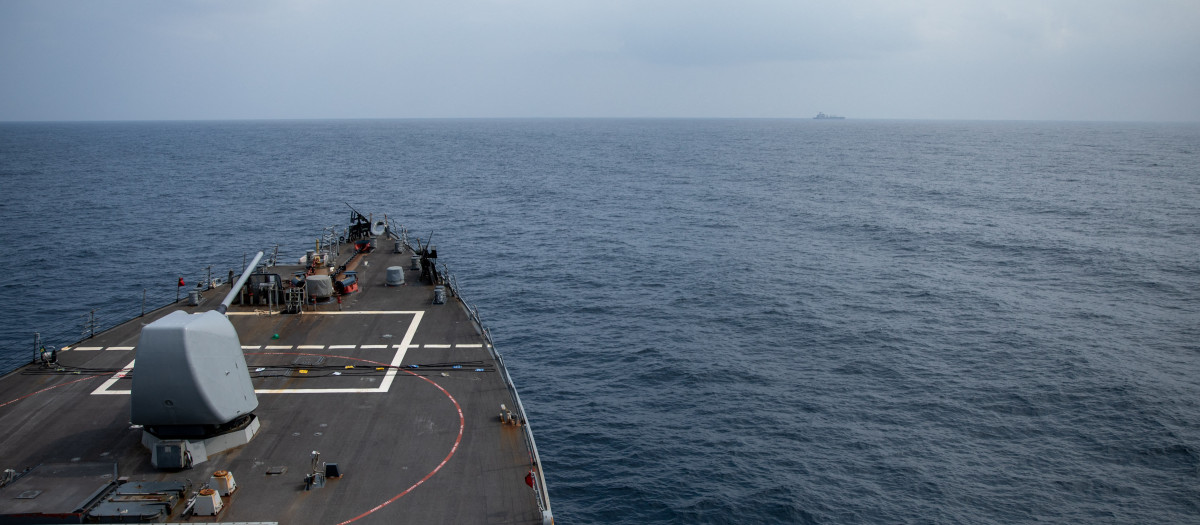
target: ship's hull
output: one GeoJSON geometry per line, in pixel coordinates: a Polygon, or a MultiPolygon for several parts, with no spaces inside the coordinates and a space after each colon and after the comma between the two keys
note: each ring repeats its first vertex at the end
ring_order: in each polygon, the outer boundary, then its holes
{"type": "MultiPolygon", "coordinates": [[[[428,258],[414,265],[414,249],[385,235],[373,251],[356,256],[358,290],[315,305],[306,300],[298,313],[283,313],[282,293],[269,298],[242,295],[227,315],[237,332],[259,406],[253,413],[260,425],[251,440],[184,470],[154,467],[144,428],[130,421],[131,376],[137,373],[138,342],[142,327],[174,311],[197,312],[214,309],[231,288],[228,283],[202,293],[195,307],[184,300],[57,351],[56,364],[33,363],[0,378],[0,427],[7,430],[0,448],[0,468],[14,469],[0,493],[0,523],[33,523],[53,515],[69,521],[114,521],[109,515],[125,500],[100,494],[136,482],[186,483],[178,502],[135,506],[134,513],[164,510],[155,520],[180,521],[204,484],[212,484],[214,472],[229,471],[238,489],[218,501],[222,509],[213,517],[192,516],[192,520],[302,524],[375,523],[542,523],[550,520],[549,505],[532,435],[507,372],[478,318],[428,258]],[[387,285],[399,267],[404,284],[387,285]],[[434,304],[438,293],[444,294],[445,304],[434,304]],[[503,422],[502,404],[511,416],[503,422]]],[[[309,266],[268,267],[287,281],[313,270],[309,266]]]]}

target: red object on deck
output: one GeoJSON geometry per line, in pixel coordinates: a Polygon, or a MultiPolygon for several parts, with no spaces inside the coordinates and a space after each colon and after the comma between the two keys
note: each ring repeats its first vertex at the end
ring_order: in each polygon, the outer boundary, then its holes
{"type": "Polygon", "coordinates": [[[183,278],[181,276],[178,281],[178,286],[181,287],[185,286],[185,283],[183,278]]]}

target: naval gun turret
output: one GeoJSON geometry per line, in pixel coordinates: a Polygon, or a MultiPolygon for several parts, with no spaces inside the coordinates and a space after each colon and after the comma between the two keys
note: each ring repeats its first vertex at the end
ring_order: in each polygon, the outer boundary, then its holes
{"type": "Polygon", "coordinates": [[[224,313],[263,254],[259,252],[217,310],[193,314],[177,311],[145,326],[140,335],[131,391],[131,423],[143,426],[142,444],[151,450],[151,460],[155,467],[162,469],[183,469],[204,462],[211,455],[248,443],[256,434],[260,425],[253,413],[258,403],[236,330],[224,313]]]}

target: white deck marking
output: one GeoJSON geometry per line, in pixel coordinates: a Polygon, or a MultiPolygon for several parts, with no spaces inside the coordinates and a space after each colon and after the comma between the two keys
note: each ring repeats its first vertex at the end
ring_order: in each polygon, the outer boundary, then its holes
{"type": "MultiPolygon", "coordinates": [[[[388,392],[408,349],[419,346],[410,344],[423,317],[423,311],[370,311],[368,312],[305,312],[305,314],[326,315],[413,315],[401,344],[390,345],[396,351],[379,386],[374,388],[288,389],[255,389],[256,394],[311,393],[384,393],[388,392]]],[[[135,360],[131,362],[93,391],[91,395],[130,395],[130,390],[108,390],[119,380],[123,378],[134,369],[135,360]]],[[[301,345],[294,348],[307,350],[336,349],[388,349],[389,345],[301,345]]],[[[247,345],[240,347],[245,350],[292,350],[294,346],[257,346],[247,345]]],[[[254,312],[228,312],[227,315],[259,315],[254,312]]],[[[100,350],[104,347],[74,347],[79,350],[100,350]]]]}
{"type": "Polygon", "coordinates": [[[454,346],[457,348],[481,348],[484,346],[481,344],[477,343],[475,344],[458,344],[454,346]]]}
{"type": "MultiPolygon", "coordinates": [[[[411,342],[423,317],[423,311],[386,311],[382,312],[314,312],[319,314],[334,315],[345,315],[366,314],[389,315],[411,314],[413,316],[401,344],[395,345],[396,351],[382,380],[377,388],[343,388],[321,389],[255,389],[256,394],[313,393],[385,393],[389,391],[408,348],[412,347],[411,342]]],[[[368,349],[376,347],[387,348],[388,345],[360,345],[359,348],[368,349]]]]}
{"type": "Polygon", "coordinates": [[[79,346],[71,348],[74,350],[83,351],[98,351],[103,350],[104,347],[79,346]]]}
{"type": "Polygon", "coordinates": [[[98,387],[92,392],[92,395],[101,395],[105,394],[112,395],[118,395],[129,394],[129,391],[121,390],[113,391],[109,391],[108,388],[114,385],[119,379],[123,378],[134,368],[135,360],[131,360],[129,364],[128,364],[113,376],[98,387]]]}
{"type": "Polygon", "coordinates": [[[426,344],[422,347],[427,348],[446,349],[451,348],[451,345],[447,344],[426,344]]]}
{"type": "Polygon", "coordinates": [[[136,347],[130,346],[111,346],[106,348],[106,350],[113,351],[127,351],[132,350],[136,347]]]}
{"type": "MultiPolygon", "coordinates": [[[[301,315],[398,315],[424,313],[416,311],[309,311],[305,310],[301,315]]],[[[226,312],[226,316],[246,316],[261,315],[259,312],[226,312]]]]}

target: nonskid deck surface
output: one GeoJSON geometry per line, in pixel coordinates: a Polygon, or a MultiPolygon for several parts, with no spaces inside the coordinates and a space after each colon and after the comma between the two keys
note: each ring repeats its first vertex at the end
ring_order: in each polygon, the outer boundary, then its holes
{"type": "MultiPolygon", "coordinates": [[[[130,424],[130,375],[136,372],[137,342],[142,327],[175,310],[196,312],[214,309],[230,289],[227,285],[207,292],[198,306],[173,306],[130,321],[58,353],[62,371],[31,364],[0,379],[0,426],[6,433],[0,448],[0,469],[38,468],[0,490],[0,515],[74,505],[79,497],[111,481],[114,463],[117,476],[133,482],[187,481],[192,492],[222,469],[231,472],[239,486],[216,517],[192,516],[190,521],[305,523],[542,523],[536,495],[526,482],[532,455],[518,427],[500,423],[500,405],[514,406],[484,337],[456,297],[435,306],[433,285],[419,282],[420,272],[410,269],[411,254],[376,248],[357,267],[360,291],[295,314],[281,314],[276,306],[233,306],[227,315],[237,331],[258,400],[259,434],[247,444],[214,456],[190,469],[162,472],[151,465],[149,451],[141,444],[142,428],[130,424]],[[314,450],[322,463],[337,463],[341,478],[329,478],[324,487],[305,490],[305,475],[312,472],[314,450]],[[405,285],[385,286],[385,271],[391,265],[405,268],[405,285]]],[[[288,277],[301,267],[275,267],[268,270],[288,277]]],[[[167,521],[177,520],[185,505],[179,504],[167,521]]]]}

